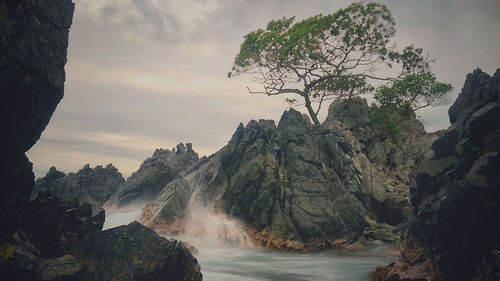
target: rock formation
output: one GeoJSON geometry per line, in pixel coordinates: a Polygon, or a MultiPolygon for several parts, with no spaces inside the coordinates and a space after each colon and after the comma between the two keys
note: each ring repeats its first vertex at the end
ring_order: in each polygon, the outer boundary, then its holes
{"type": "Polygon", "coordinates": [[[194,281],[203,280],[200,271],[200,267],[190,251],[183,243],[175,240],[170,241],[157,235],[154,231],[137,222],[133,222],[128,225],[115,228],[89,235],[71,251],[75,257],[81,260],[84,268],[89,271],[96,280],[171,280],[194,281]]]}
{"type": "Polygon", "coordinates": [[[250,121],[247,126],[240,125],[227,145],[210,158],[203,158],[179,177],[172,181],[158,194],[157,198],[143,209],[141,221],[160,230],[175,232],[181,232],[193,193],[213,209],[220,210],[244,222],[257,241],[270,248],[298,249],[346,245],[358,241],[379,240],[390,242],[396,238],[397,226],[409,210],[408,184],[416,167],[428,152],[430,144],[436,137],[421,130],[403,129],[404,146],[381,135],[376,128],[370,129],[370,109],[365,100],[356,99],[352,101],[332,104],[331,112],[345,112],[339,116],[332,115],[321,125],[313,125],[307,117],[292,109],[284,113],[278,125],[268,120],[250,121]],[[350,126],[345,119],[350,113],[352,122],[364,123],[350,126]],[[364,113],[353,116],[355,111],[364,113]]]}
{"type": "Polygon", "coordinates": [[[33,211],[26,220],[31,227],[17,231],[7,243],[0,246],[0,270],[3,280],[69,280],[73,281],[102,280],[201,280],[200,267],[190,251],[180,242],[174,240],[170,241],[157,235],[154,231],[136,222],[101,232],[104,220],[104,210],[88,203],[80,204],[75,197],[46,197],[42,192],[30,205],[33,211]]]}
{"type": "MultiPolygon", "coordinates": [[[[45,1],[26,0],[22,1],[0,1],[0,86],[2,97],[0,116],[2,135],[0,146],[1,159],[0,174],[2,185],[0,196],[0,275],[2,280],[157,280],[202,280],[196,260],[182,244],[161,238],[145,227],[135,223],[116,229],[101,232],[105,210],[87,203],[80,204],[77,199],[59,195],[54,197],[44,193],[29,201],[34,185],[34,176],[31,165],[24,153],[37,141],[62,97],[65,77],[64,68],[68,43],[68,34],[71,24],[74,5],[70,0],[49,0],[45,1]],[[117,239],[113,243],[108,240],[111,236],[117,239]]],[[[62,174],[54,173],[47,178],[58,178],[62,174]]]]}
{"type": "Polygon", "coordinates": [[[150,158],[146,159],[141,165],[139,169],[128,178],[126,182],[109,200],[106,204],[110,206],[122,207],[131,204],[143,204],[153,199],[162,189],[165,185],[171,181],[198,159],[198,155],[193,151],[191,143],[183,144],[181,143],[176,146],[176,149],[157,149],[150,158]]]}
{"type": "Polygon", "coordinates": [[[70,0],[41,3],[34,1],[0,1],[0,87],[2,95],[2,101],[0,105],[0,129],[2,133],[0,148],[2,157],[1,161],[0,174],[2,181],[0,208],[0,220],[2,224],[2,237],[10,236],[21,223],[26,211],[25,205],[32,191],[34,176],[31,165],[24,153],[33,146],[48,123],[51,116],[62,97],[65,77],[64,66],[66,62],[69,29],[71,25],[74,5],[70,0]]]}
{"type": "Polygon", "coordinates": [[[399,260],[385,268],[379,268],[377,272],[378,280],[425,280],[429,281],[446,280],[500,280],[500,99],[500,69],[491,77],[478,69],[468,75],[462,91],[453,105],[448,111],[451,124],[446,133],[433,143],[432,147],[434,154],[422,163],[411,189],[411,201],[413,208],[413,215],[408,218],[403,238],[401,254],[399,260]]]}
{"type": "Polygon", "coordinates": [[[82,202],[87,202],[95,205],[102,206],[109,198],[112,194],[116,193],[120,185],[125,182],[124,178],[112,164],[108,164],[105,168],[99,165],[93,169],[87,164],[76,173],[70,173],[67,175],[59,171],[54,167],[51,167],[45,177],[36,180],[33,192],[31,197],[35,197],[40,193],[44,193],[48,192],[56,196],[67,195],[73,196],[82,202]]]}

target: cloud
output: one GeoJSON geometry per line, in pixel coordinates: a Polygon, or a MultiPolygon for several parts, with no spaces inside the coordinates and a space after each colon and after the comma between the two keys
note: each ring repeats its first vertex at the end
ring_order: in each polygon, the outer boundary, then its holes
{"type": "MultiPolygon", "coordinates": [[[[247,76],[226,79],[244,35],[267,24],[270,19],[294,16],[300,19],[320,13],[328,14],[348,5],[353,1],[309,0],[250,1],[240,0],[76,0],[76,8],[71,32],[66,73],[65,96],[40,140],[29,153],[39,177],[53,165],[66,171],[75,171],[86,163],[105,164],[112,162],[125,174],[131,173],[158,147],[172,147],[181,142],[192,142],[196,151],[203,155],[213,153],[227,143],[239,123],[246,123],[251,119],[278,119],[287,105],[283,103],[283,98],[249,95],[245,86],[259,87],[247,76]]],[[[413,43],[437,58],[433,68],[440,80],[450,82],[455,86],[454,97],[459,93],[467,73],[478,67],[492,74],[500,65],[499,45],[500,37],[497,28],[500,24],[500,2],[496,0],[396,0],[381,0],[392,10],[396,23],[398,45],[403,46],[413,43]]],[[[418,111],[429,131],[448,127],[447,106],[418,111]]]]}

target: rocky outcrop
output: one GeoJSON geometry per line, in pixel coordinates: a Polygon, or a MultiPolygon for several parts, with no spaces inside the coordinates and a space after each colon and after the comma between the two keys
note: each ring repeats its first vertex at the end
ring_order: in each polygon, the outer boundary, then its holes
{"type": "Polygon", "coordinates": [[[0,129],[2,133],[0,148],[1,155],[0,178],[2,178],[2,187],[0,191],[0,219],[2,226],[2,238],[11,235],[22,222],[22,218],[26,215],[26,205],[33,187],[34,177],[31,164],[24,154],[37,141],[56,107],[63,96],[63,89],[65,77],[64,66],[66,62],[69,29],[71,25],[74,6],[70,0],[62,1],[51,0],[43,3],[38,1],[0,1],[0,87],[2,94],[2,101],[0,105],[0,129]]]}
{"type": "MultiPolygon", "coordinates": [[[[355,128],[363,128],[359,126],[350,126],[338,116],[331,116],[321,125],[313,125],[307,117],[292,109],[284,113],[278,125],[268,120],[251,121],[246,126],[240,125],[227,145],[213,156],[201,159],[187,171],[166,186],[155,199],[144,208],[140,220],[158,230],[173,233],[182,232],[185,219],[190,210],[190,201],[201,201],[215,210],[219,210],[246,223],[248,230],[258,242],[269,248],[298,249],[340,246],[352,243],[379,240],[390,242],[397,238],[397,226],[409,210],[409,194],[407,184],[412,176],[412,172],[428,152],[430,144],[436,137],[421,131],[405,130],[405,141],[411,138],[415,146],[401,145],[389,140],[373,149],[371,143],[376,143],[378,129],[370,129],[370,109],[365,100],[355,99],[357,111],[368,111],[352,118],[352,122],[365,122],[365,131],[361,142],[357,140],[355,128]],[[395,163],[388,161],[389,153],[401,156],[395,163]],[[383,152],[386,157],[386,162],[378,158],[383,152]],[[374,151],[382,151],[378,153],[367,154],[374,151]],[[419,140],[422,144],[416,145],[419,140]]],[[[335,104],[331,107],[341,107],[345,104],[335,104]]]]}
{"type": "Polygon", "coordinates": [[[8,242],[0,246],[0,271],[4,280],[161,280],[201,280],[200,268],[196,260],[188,249],[179,241],[163,239],[153,231],[136,222],[117,228],[101,231],[104,220],[104,210],[88,203],[81,204],[73,197],[48,197],[41,193],[36,199],[29,203],[33,212],[27,220],[30,226],[15,233],[8,242]]]}
{"type": "Polygon", "coordinates": [[[110,206],[122,207],[131,204],[143,204],[153,199],[162,189],[162,188],[190,166],[198,159],[198,155],[193,151],[191,143],[183,144],[181,143],[176,146],[176,149],[157,149],[150,158],[146,159],[141,165],[139,169],[129,177],[124,185],[110,198],[106,204],[110,206]]]}
{"type": "Polygon", "coordinates": [[[174,280],[193,281],[202,280],[199,265],[189,250],[181,242],[174,240],[170,241],[157,235],[154,231],[137,222],[133,222],[128,225],[94,233],[86,237],[80,244],[76,245],[72,252],[74,256],[81,260],[83,267],[87,269],[96,280],[174,280]]]}
{"type": "Polygon", "coordinates": [[[32,194],[32,198],[37,196],[40,193],[50,193],[56,196],[65,196],[69,195],[79,199],[81,203],[85,202],[101,206],[108,200],[110,196],[117,192],[119,186],[125,182],[124,178],[112,164],[108,164],[105,168],[99,165],[93,169],[87,164],[76,173],[70,173],[67,175],[59,171],[54,167],[51,167],[45,177],[36,180],[34,189],[32,194]]]}
{"type": "Polygon", "coordinates": [[[430,146],[442,132],[426,133],[422,123],[413,116],[404,117],[398,116],[397,133],[387,130],[381,122],[376,119],[376,109],[369,108],[366,101],[360,98],[354,98],[350,100],[337,100],[332,103],[329,109],[329,114],[325,123],[327,124],[333,121],[339,122],[341,127],[349,131],[359,143],[360,150],[368,159],[371,164],[370,171],[370,180],[378,182],[374,186],[371,209],[376,212],[383,222],[395,225],[401,223],[411,211],[409,196],[409,186],[413,180],[419,165],[430,152],[430,146]]]}
{"type": "Polygon", "coordinates": [[[413,206],[413,214],[406,223],[407,228],[404,234],[401,255],[398,261],[384,269],[386,274],[378,280],[500,280],[500,227],[498,223],[500,215],[500,69],[491,77],[478,69],[468,75],[461,93],[449,111],[451,125],[442,137],[435,141],[432,146],[434,154],[422,163],[411,189],[411,202],[413,206]]]}

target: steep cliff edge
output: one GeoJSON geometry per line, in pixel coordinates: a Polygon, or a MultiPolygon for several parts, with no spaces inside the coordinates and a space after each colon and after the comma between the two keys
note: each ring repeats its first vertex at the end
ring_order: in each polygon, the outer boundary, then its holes
{"type": "Polygon", "coordinates": [[[377,271],[378,280],[425,280],[429,281],[446,280],[500,280],[500,190],[500,69],[491,77],[479,69],[468,75],[461,93],[449,111],[451,125],[443,136],[434,142],[432,146],[434,154],[423,162],[417,174],[415,183],[411,186],[411,202],[413,206],[413,215],[406,222],[406,230],[403,236],[401,256],[397,262],[377,271]]]}
{"type": "Polygon", "coordinates": [[[57,105],[62,98],[65,78],[64,66],[66,62],[69,29],[71,25],[74,5],[71,1],[50,1],[46,3],[40,3],[36,1],[0,1],[0,86],[2,98],[0,105],[0,129],[2,133],[0,148],[2,157],[0,171],[0,176],[3,182],[0,191],[0,220],[2,224],[2,237],[9,236],[22,222],[22,218],[26,216],[26,210],[25,205],[33,188],[34,177],[31,164],[24,154],[37,141],[48,122],[57,105]]]}
{"type": "MultiPolygon", "coordinates": [[[[161,231],[178,233],[183,231],[183,225],[190,214],[190,205],[194,201],[203,202],[207,207],[221,211],[243,222],[257,242],[269,248],[293,249],[318,248],[347,245],[356,242],[365,242],[377,240],[392,242],[397,238],[398,225],[409,211],[409,194],[407,185],[420,162],[428,152],[430,145],[437,136],[420,131],[403,130],[403,140],[408,143],[419,143],[419,146],[397,145],[390,139],[378,146],[379,152],[374,154],[372,161],[365,153],[378,150],[358,141],[353,131],[336,117],[331,117],[321,125],[315,125],[297,111],[292,109],[284,113],[278,125],[269,120],[250,121],[246,126],[240,125],[227,145],[211,157],[202,159],[182,175],[171,182],[158,194],[157,198],[143,209],[141,221],[161,231]],[[388,153],[403,154],[396,163],[376,159],[382,154],[388,159],[388,153]],[[402,153],[403,149],[412,150],[408,154],[402,153]]],[[[354,111],[368,111],[358,118],[368,118],[365,126],[370,127],[370,109],[365,100],[357,99],[349,103],[354,111]]],[[[343,107],[344,103],[332,104],[331,112],[335,112],[343,107]]],[[[365,134],[375,138],[379,132],[374,129],[365,134]]]]}

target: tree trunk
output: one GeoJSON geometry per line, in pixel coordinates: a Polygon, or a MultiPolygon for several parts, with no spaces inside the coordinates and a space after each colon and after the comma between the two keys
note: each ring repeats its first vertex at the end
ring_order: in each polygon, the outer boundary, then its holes
{"type": "Polygon", "coordinates": [[[314,124],[320,124],[319,120],[318,120],[317,116],[312,107],[311,102],[309,98],[308,93],[304,93],[303,98],[304,96],[305,102],[305,106],[307,109],[312,120],[314,124]]]}

